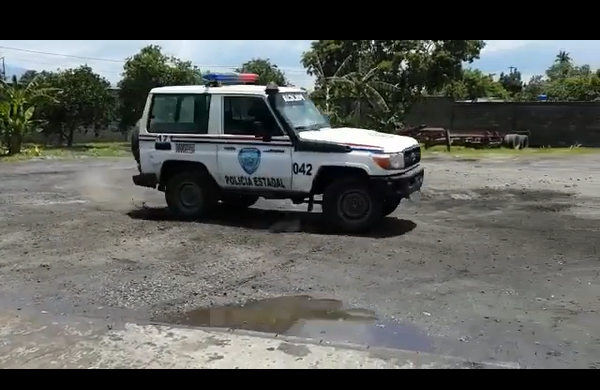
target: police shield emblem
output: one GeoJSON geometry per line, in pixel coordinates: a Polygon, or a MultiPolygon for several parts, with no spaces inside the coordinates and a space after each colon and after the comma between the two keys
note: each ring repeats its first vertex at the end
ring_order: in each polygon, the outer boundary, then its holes
{"type": "Polygon", "coordinates": [[[240,165],[245,172],[249,175],[254,174],[258,169],[260,164],[261,158],[261,153],[259,149],[253,148],[242,148],[238,154],[238,158],[240,165]]]}

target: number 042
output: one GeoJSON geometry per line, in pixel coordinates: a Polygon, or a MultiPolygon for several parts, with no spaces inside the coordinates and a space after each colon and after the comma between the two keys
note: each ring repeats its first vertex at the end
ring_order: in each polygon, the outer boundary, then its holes
{"type": "Polygon", "coordinates": [[[303,164],[294,163],[292,169],[293,167],[293,174],[296,175],[302,175],[311,176],[312,174],[312,168],[313,170],[312,164],[308,164],[302,163],[303,164]]]}

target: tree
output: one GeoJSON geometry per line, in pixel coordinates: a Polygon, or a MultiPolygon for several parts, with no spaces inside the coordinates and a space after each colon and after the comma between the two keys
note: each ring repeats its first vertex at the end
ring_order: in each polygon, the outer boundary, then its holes
{"type": "Polygon", "coordinates": [[[328,118],[330,123],[333,125],[337,125],[341,123],[339,115],[339,107],[333,96],[335,86],[333,81],[339,78],[347,63],[353,59],[353,55],[348,55],[346,58],[333,73],[331,77],[327,77],[323,63],[316,53],[313,58],[314,64],[314,68],[309,72],[314,76],[316,76],[316,83],[320,86],[311,93],[311,98],[321,109],[328,118]]]}
{"type": "Polygon", "coordinates": [[[18,82],[22,84],[27,84],[35,78],[42,75],[37,71],[35,70],[27,70],[19,77],[18,82]]]}
{"type": "Polygon", "coordinates": [[[149,91],[154,88],[171,85],[190,85],[202,83],[200,70],[190,62],[163,54],[160,46],[151,45],[141,49],[140,52],[126,60],[121,80],[118,85],[120,104],[119,110],[121,118],[120,126],[122,131],[126,131],[129,127],[134,125],[141,116],[149,91]]]}
{"type": "Polygon", "coordinates": [[[343,84],[350,89],[351,93],[355,97],[354,118],[355,123],[360,123],[363,116],[363,103],[369,104],[371,109],[377,114],[386,113],[390,111],[389,107],[383,94],[385,92],[392,92],[398,90],[397,86],[378,79],[378,75],[380,70],[379,64],[374,64],[367,54],[358,51],[356,55],[350,55],[337,71],[345,74],[342,76],[332,76],[325,79],[331,81],[335,84],[343,84]],[[358,57],[356,70],[346,73],[344,71],[344,67],[351,63],[353,57],[358,57]]]}
{"type": "Polygon", "coordinates": [[[509,73],[505,73],[503,72],[500,74],[499,81],[505,90],[509,93],[511,97],[514,97],[523,91],[523,82],[521,78],[521,72],[515,67],[509,67],[509,73]]]}
{"type": "Polygon", "coordinates": [[[556,56],[553,64],[548,68],[546,72],[546,76],[550,81],[554,81],[563,80],[569,76],[573,71],[575,67],[569,53],[564,51],[560,51],[556,56]]]}
{"type": "Polygon", "coordinates": [[[464,69],[461,78],[450,83],[444,88],[444,95],[452,97],[456,100],[475,100],[481,98],[490,98],[505,99],[508,97],[508,93],[505,89],[500,81],[495,81],[493,74],[486,74],[477,69],[464,69]]]}
{"type": "MultiPolygon", "coordinates": [[[[433,92],[442,90],[447,84],[461,77],[462,63],[475,60],[484,46],[483,40],[352,40],[320,40],[313,42],[310,50],[303,54],[302,62],[309,74],[318,76],[315,85],[316,92],[338,71],[338,77],[349,79],[354,72],[353,78],[358,74],[368,75],[370,85],[378,84],[377,90],[379,97],[371,91],[366,105],[372,107],[383,107],[382,100],[388,108],[384,114],[393,116],[382,121],[392,127],[403,118],[404,112],[423,96],[428,91],[433,92]],[[344,62],[345,71],[339,74],[338,70],[344,62]]],[[[361,92],[356,88],[336,88],[335,94],[338,99],[356,99],[361,92]]],[[[361,121],[368,121],[368,113],[360,113],[361,121]]]]}
{"type": "Polygon", "coordinates": [[[41,117],[47,122],[46,131],[58,135],[61,143],[66,140],[67,146],[72,147],[75,132],[92,130],[96,132],[102,128],[106,128],[115,115],[115,99],[110,90],[110,82],[96,73],[88,66],[84,66],[48,74],[44,78],[44,84],[61,90],[57,103],[42,105],[40,112],[41,117]]]}
{"type": "Polygon", "coordinates": [[[56,101],[53,95],[59,91],[54,88],[47,88],[40,86],[39,78],[35,77],[27,83],[19,83],[16,77],[13,77],[10,83],[0,79],[0,131],[2,131],[2,142],[8,149],[8,154],[12,155],[20,153],[22,144],[23,136],[28,132],[32,131],[40,123],[33,118],[36,112],[36,105],[49,101],[56,101]]]}
{"type": "Polygon", "coordinates": [[[553,63],[545,72],[545,77],[540,75],[533,76],[528,83],[524,85],[521,93],[516,96],[516,100],[525,101],[536,101],[540,95],[546,95],[548,101],[600,101],[600,75],[598,70],[593,71],[589,65],[585,65],[577,66],[567,52],[562,51],[557,54],[553,63]]]}
{"type": "Polygon", "coordinates": [[[269,59],[256,58],[246,62],[234,71],[241,73],[253,73],[259,75],[258,84],[262,85],[266,85],[272,82],[280,86],[285,86],[289,84],[289,82],[286,78],[284,72],[279,69],[277,65],[272,63],[269,59]]]}
{"type": "Polygon", "coordinates": [[[516,100],[521,101],[537,101],[539,96],[547,92],[546,89],[547,81],[540,75],[536,75],[531,77],[529,81],[523,85],[522,92],[515,97],[516,100]]]}

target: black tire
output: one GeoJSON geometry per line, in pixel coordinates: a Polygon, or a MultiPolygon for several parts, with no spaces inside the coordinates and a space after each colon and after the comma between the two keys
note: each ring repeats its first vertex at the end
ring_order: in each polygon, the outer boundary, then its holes
{"type": "Polygon", "coordinates": [[[369,230],[382,216],[382,201],[364,181],[353,179],[341,179],[329,185],[325,190],[323,197],[323,213],[326,223],[335,229],[348,233],[357,233],[369,230]],[[363,202],[364,204],[358,204],[359,207],[364,207],[364,211],[359,209],[358,212],[350,209],[356,205],[351,202],[363,202]]]}
{"type": "Polygon", "coordinates": [[[393,213],[398,207],[401,201],[401,198],[387,198],[383,200],[382,211],[382,217],[385,217],[393,213]]]}
{"type": "Polygon", "coordinates": [[[132,132],[131,141],[131,151],[134,157],[135,161],[139,164],[140,164],[140,156],[139,135],[139,128],[136,127],[132,132]]]}
{"type": "Polygon", "coordinates": [[[518,149],[520,146],[519,139],[519,135],[517,134],[507,134],[504,139],[505,146],[508,148],[514,149],[518,149]]]}
{"type": "Polygon", "coordinates": [[[519,135],[519,139],[520,149],[527,149],[529,146],[529,137],[526,135],[519,135]]]}
{"type": "Polygon", "coordinates": [[[225,195],[221,200],[227,208],[243,209],[248,208],[255,204],[259,198],[258,196],[244,195],[225,195]]]}
{"type": "Polygon", "coordinates": [[[170,210],[177,219],[191,220],[198,219],[208,214],[213,208],[217,201],[215,197],[215,192],[211,183],[201,172],[184,172],[174,176],[167,182],[165,192],[165,199],[170,210]]]}

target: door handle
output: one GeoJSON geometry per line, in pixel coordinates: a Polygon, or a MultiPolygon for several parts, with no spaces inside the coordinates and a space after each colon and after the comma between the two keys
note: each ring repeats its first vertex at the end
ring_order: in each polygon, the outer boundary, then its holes
{"type": "Polygon", "coordinates": [[[285,153],[285,150],[279,149],[267,149],[269,150],[265,150],[264,153],[285,153]]]}
{"type": "Polygon", "coordinates": [[[234,147],[230,146],[226,146],[222,148],[225,150],[230,151],[234,151],[237,149],[234,147]]]}

